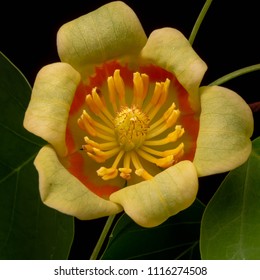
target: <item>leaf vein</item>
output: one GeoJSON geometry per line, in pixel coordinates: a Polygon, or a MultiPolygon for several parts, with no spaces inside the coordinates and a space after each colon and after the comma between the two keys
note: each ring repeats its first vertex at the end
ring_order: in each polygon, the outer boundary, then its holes
{"type": "Polygon", "coordinates": [[[39,147],[41,147],[43,146],[38,143],[29,139],[26,137],[18,133],[12,129],[11,129],[7,126],[2,123],[0,123],[0,126],[4,129],[19,137],[19,138],[24,140],[39,147]]]}
{"type": "Polygon", "coordinates": [[[6,180],[13,175],[17,173],[18,174],[22,168],[35,158],[35,157],[38,153],[38,152],[34,154],[31,157],[25,161],[17,167],[12,169],[11,172],[10,172],[0,180],[0,184],[2,183],[6,180]]]}

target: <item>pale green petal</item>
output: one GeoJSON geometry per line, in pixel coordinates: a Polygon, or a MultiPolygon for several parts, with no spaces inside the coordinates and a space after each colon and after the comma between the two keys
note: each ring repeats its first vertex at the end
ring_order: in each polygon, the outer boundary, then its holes
{"type": "Polygon", "coordinates": [[[142,58],[167,70],[170,72],[174,73],[178,80],[190,95],[190,101],[194,110],[199,110],[199,102],[198,89],[207,67],[205,63],[201,59],[192,48],[190,44],[183,34],[177,30],[172,28],[162,28],[152,32],[146,44],[141,53],[142,58]]]}
{"type": "Polygon", "coordinates": [[[24,126],[27,130],[39,136],[54,146],[55,149],[60,156],[64,156],[67,151],[65,143],[65,134],[70,107],[74,96],[75,91],[80,80],[80,76],[78,72],[74,70],[71,66],[65,63],[55,63],[46,66],[40,70],[37,76],[33,87],[31,99],[25,115],[24,126]]]}
{"type": "Polygon", "coordinates": [[[189,161],[183,161],[175,165],[160,173],[152,179],[125,188],[112,194],[110,200],[119,204],[122,205],[126,213],[138,224],[145,227],[153,227],[159,225],[171,216],[188,207],[192,204],[196,197],[198,186],[198,180],[196,170],[193,164],[189,161]]]}
{"type": "Polygon", "coordinates": [[[217,173],[225,172],[233,169],[245,162],[249,155],[251,150],[251,143],[250,138],[253,131],[253,118],[252,113],[249,107],[241,97],[234,92],[226,88],[217,86],[211,87],[203,87],[200,89],[201,101],[201,107],[200,126],[194,162],[199,176],[205,176],[217,173]]]}
{"type": "Polygon", "coordinates": [[[35,160],[35,165],[39,174],[39,183],[41,199],[46,205],[59,211],[66,214],[71,215],[83,220],[94,219],[104,216],[115,214],[123,210],[119,205],[101,198],[90,191],[75,177],[68,172],[59,161],[55,152],[52,147],[48,145],[41,149],[35,160]]]}
{"type": "Polygon", "coordinates": [[[60,28],[57,37],[58,52],[61,60],[70,63],[76,69],[83,73],[85,72],[84,69],[88,66],[104,62],[108,60],[115,59],[127,55],[138,54],[146,42],[147,38],[139,21],[132,9],[122,2],[116,1],[105,5],[94,11],[65,24],[60,28]]]}

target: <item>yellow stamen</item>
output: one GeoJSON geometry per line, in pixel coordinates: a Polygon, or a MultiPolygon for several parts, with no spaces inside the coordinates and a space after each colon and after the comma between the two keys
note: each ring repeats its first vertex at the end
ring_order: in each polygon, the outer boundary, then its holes
{"type": "Polygon", "coordinates": [[[135,152],[131,152],[131,157],[133,164],[136,169],[135,174],[141,177],[146,180],[148,180],[154,177],[146,171],[143,167],[141,163],[138,158],[137,154],[135,152]]]}
{"type": "Polygon", "coordinates": [[[103,114],[102,109],[101,111],[95,103],[91,94],[88,94],[86,97],[86,104],[87,104],[89,109],[97,116],[108,126],[112,128],[113,126],[113,125],[109,119],[107,119],[107,117],[103,114]]]}
{"type": "Polygon", "coordinates": [[[124,167],[123,168],[119,168],[120,174],[121,177],[127,180],[129,180],[131,177],[132,169],[130,168],[131,158],[131,152],[126,152],[125,155],[123,165],[124,167]]]}
{"type": "Polygon", "coordinates": [[[163,123],[162,121],[160,126],[156,125],[155,127],[151,128],[147,134],[147,135],[146,139],[150,139],[153,138],[158,135],[162,133],[169,128],[175,124],[180,114],[180,111],[178,110],[173,110],[170,115],[169,115],[167,119],[165,117],[163,123]]]}
{"type": "Polygon", "coordinates": [[[180,125],[176,125],[175,128],[175,130],[167,135],[165,138],[157,140],[148,140],[143,143],[146,146],[159,146],[167,144],[172,142],[176,142],[184,133],[184,127],[183,129],[180,125]]]}
{"type": "Polygon", "coordinates": [[[169,155],[165,157],[161,158],[157,158],[141,150],[138,150],[138,154],[143,158],[148,161],[155,164],[160,167],[165,168],[169,167],[170,166],[174,163],[174,155],[169,155]]]}
{"type": "Polygon", "coordinates": [[[113,141],[114,139],[113,134],[111,134],[111,131],[105,131],[101,129],[98,128],[100,127],[95,127],[95,123],[93,119],[89,120],[88,118],[84,118],[84,116],[81,116],[81,118],[79,118],[77,122],[80,128],[88,132],[91,136],[100,138],[107,141],[113,141]]]}
{"type": "Polygon", "coordinates": [[[141,169],[136,169],[135,174],[140,177],[141,177],[145,180],[149,180],[153,178],[154,177],[150,174],[144,169],[140,168],[141,169]]]}
{"type": "Polygon", "coordinates": [[[152,120],[156,115],[157,114],[161,107],[165,102],[167,98],[168,94],[168,90],[170,82],[169,78],[168,80],[167,78],[166,81],[161,83],[161,89],[159,98],[156,104],[149,113],[150,120],[152,120]]]}
{"type": "MultiPolygon", "coordinates": [[[[95,161],[100,163],[103,162],[117,154],[120,150],[120,149],[121,148],[117,147],[108,151],[101,151],[100,149],[93,147],[92,152],[87,152],[88,156],[89,156],[95,160],[95,161]]],[[[82,145],[83,150],[87,149],[87,146],[86,148],[84,144],[83,147],[82,145]]]]}
{"type": "Polygon", "coordinates": [[[79,126],[82,130],[86,130],[90,135],[95,137],[97,134],[96,130],[91,126],[89,122],[83,121],[84,120],[80,118],[77,122],[79,126]]]}
{"type": "Polygon", "coordinates": [[[83,112],[79,120],[80,121],[82,121],[84,125],[91,125],[91,127],[93,127],[94,130],[96,128],[102,131],[103,133],[111,135],[114,135],[114,130],[109,127],[106,126],[96,121],[92,118],[90,116],[84,109],[83,112]]]}
{"type": "Polygon", "coordinates": [[[121,159],[124,154],[124,151],[121,150],[117,156],[111,168],[108,168],[102,167],[98,170],[97,171],[98,176],[102,177],[103,180],[106,180],[115,178],[118,174],[118,172],[117,167],[121,159]]]}
{"type": "Polygon", "coordinates": [[[160,167],[161,167],[165,168],[170,166],[174,163],[177,162],[180,157],[180,155],[182,155],[184,147],[183,143],[182,143],[175,149],[169,150],[162,152],[156,151],[145,147],[144,146],[142,150],[140,149],[137,151],[138,155],[139,155],[146,160],[155,164],[160,167]],[[162,157],[161,158],[157,158],[151,155],[152,154],[158,156],[162,157]]]}
{"type": "Polygon", "coordinates": [[[124,159],[124,167],[126,168],[130,168],[131,158],[131,152],[126,152],[124,159]]]}
{"type": "Polygon", "coordinates": [[[91,94],[87,94],[85,99],[86,103],[90,109],[95,115],[99,115],[100,114],[100,110],[99,109],[94,102],[91,94]]]}
{"type": "Polygon", "coordinates": [[[148,114],[151,109],[156,105],[160,97],[162,89],[162,84],[158,82],[156,82],[155,85],[154,92],[151,100],[147,105],[144,110],[144,112],[148,114]]]}
{"type": "Polygon", "coordinates": [[[124,82],[121,76],[120,75],[120,70],[116,69],[113,76],[115,87],[119,96],[120,103],[123,107],[124,106],[126,105],[125,100],[125,87],[124,82]]]}
{"type": "Polygon", "coordinates": [[[148,92],[149,86],[149,76],[146,74],[141,74],[142,79],[143,83],[143,98],[144,100],[148,92]]]}
{"type": "Polygon", "coordinates": [[[145,99],[149,92],[149,76],[138,72],[133,74],[132,102],[129,97],[126,102],[125,94],[126,94],[125,84],[120,74],[120,70],[117,69],[107,80],[108,97],[103,93],[97,87],[93,87],[91,94],[86,95],[86,104],[88,108],[88,112],[84,110],[78,120],[78,126],[88,134],[84,137],[85,143],[82,147],[88,156],[98,163],[103,163],[114,158],[112,166],[110,167],[101,166],[97,171],[97,175],[104,180],[110,180],[120,175],[125,181],[136,175],[145,180],[149,180],[154,176],[146,170],[153,170],[152,165],[156,165],[163,168],[166,168],[178,162],[184,153],[184,144],[180,143],[177,147],[171,147],[171,143],[175,142],[183,136],[184,130],[181,125],[177,124],[180,112],[173,103],[163,114],[160,110],[167,100],[171,81],[167,79],[163,82],[156,82],[154,88],[151,98],[145,102],[147,105],[143,106],[145,99]],[[153,118],[161,112],[161,116],[156,117],[156,121],[152,122],[153,118]],[[168,144],[166,151],[161,147],[168,144]],[[106,102],[111,102],[110,106],[107,106],[106,102]],[[167,133],[167,129],[172,130],[167,133]],[[163,137],[159,137],[163,132],[163,137]]]}
{"type": "Polygon", "coordinates": [[[99,109],[107,118],[107,119],[111,121],[112,124],[113,122],[113,117],[108,110],[105,105],[100,98],[99,94],[97,92],[97,88],[95,88],[92,90],[92,94],[93,100],[99,109]]]}
{"type": "Polygon", "coordinates": [[[131,168],[127,168],[123,167],[125,168],[121,168],[117,169],[120,171],[120,177],[121,177],[126,180],[132,179],[131,178],[132,169],[131,168]]]}
{"type": "Polygon", "coordinates": [[[125,152],[126,151],[121,150],[117,156],[112,166],[112,167],[116,168],[118,165],[121,159],[125,152]]]}
{"type": "Polygon", "coordinates": [[[179,153],[180,150],[184,148],[184,144],[182,143],[180,144],[179,144],[177,148],[163,151],[154,150],[154,149],[144,146],[143,145],[142,150],[154,155],[161,157],[165,157],[169,155],[174,155],[178,153],[179,153]]]}
{"type": "Polygon", "coordinates": [[[114,80],[112,76],[111,76],[107,78],[107,82],[109,95],[109,98],[113,107],[114,112],[117,112],[116,94],[116,90],[114,80]]]}
{"type": "Polygon", "coordinates": [[[149,77],[145,74],[141,74],[138,72],[137,72],[133,74],[133,91],[134,97],[132,102],[132,106],[137,106],[135,107],[141,108],[144,100],[147,94],[149,82],[149,77]]]}
{"type": "Polygon", "coordinates": [[[90,138],[86,136],[85,138],[84,136],[84,141],[93,148],[94,147],[100,149],[100,144],[90,139],[88,139],[90,138]]]}
{"type": "Polygon", "coordinates": [[[163,117],[162,117],[158,120],[152,124],[150,126],[150,131],[157,127],[166,120],[175,108],[176,107],[174,102],[173,104],[172,102],[172,104],[163,115],[163,117]]]}
{"type": "Polygon", "coordinates": [[[101,143],[101,144],[94,141],[90,139],[86,136],[87,137],[84,137],[85,142],[89,145],[93,147],[97,148],[101,150],[109,150],[114,148],[118,146],[117,142],[113,141],[104,143],[101,143]]]}
{"type": "Polygon", "coordinates": [[[115,134],[114,133],[110,128],[106,127],[99,123],[93,120],[86,112],[87,111],[83,111],[83,113],[81,116],[77,121],[80,128],[87,131],[91,136],[95,137],[99,137],[105,140],[109,141],[115,139],[111,136],[115,134]]]}
{"type": "Polygon", "coordinates": [[[162,168],[167,168],[171,166],[175,163],[175,159],[173,155],[169,155],[169,156],[162,158],[157,159],[156,165],[162,168]]]}
{"type": "Polygon", "coordinates": [[[115,178],[118,174],[118,170],[115,168],[108,168],[102,167],[97,170],[97,175],[101,177],[102,177],[103,180],[109,180],[115,178]]]}

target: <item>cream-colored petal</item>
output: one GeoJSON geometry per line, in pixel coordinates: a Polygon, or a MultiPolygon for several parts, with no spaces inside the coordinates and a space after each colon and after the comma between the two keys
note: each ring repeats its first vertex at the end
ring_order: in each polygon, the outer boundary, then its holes
{"type": "Polygon", "coordinates": [[[200,89],[201,101],[201,106],[200,127],[197,142],[197,146],[194,161],[199,176],[205,176],[217,173],[225,172],[233,169],[245,162],[251,151],[251,143],[250,138],[253,131],[253,117],[250,108],[240,96],[234,92],[226,88],[218,86],[213,86],[211,87],[203,87],[200,89]]]}
{"type": "Polygon", "coordinates": [[[67,62],[75,67],[79,71],[85,74],[87,67],[124,56],[138,54],[146,42],[147,38],[139,21],[132,9],[122,2],[116,1],[107,4],[94,11],[65,24],[59,29],[57,36],[57,41],[58,51],[61,61],[67,62]]]}
{"type": "Polygon", "coordinates": [[[84,220],[95,219],[100,217],[112,215],[122,211],[122,209],[119,205],[107,200],[101,198],[90,191],[75,177],[68,172],[59,161],[59,160],[53,148],[49,144],[41,149],[34,162],[39,174],[39,183],[41,199],[46,205],[59,211],[66,214],[71,215],[84,220]]]}
{"type": "Polygon", "coordinates": [[[198,186],[198,180],[196,170],[193,164],[189,161],[183,161],[175,165],[160,173],[152,179],[125,188],[112,194],[110,200],[119,204],[122,205],[125,211],[135,222],[144,227],[153,227],[162,223],[171,216],[188,207],[192,204],[196,197],[198,186]]]}
{"type": "Polygon", "coordinates": [[[156,30],[151,33],[146,44],[141,53],[141,58],[161,67],[174,74],[178,80],[190,95],[190,102],[194,110],[200,110],[199,102],[198,89],[207,67],[206,65],[196,53],[182,33],[175,29],[171,28],[164,28],[156,30]]]}
{"type": "Polygon", "coordinates": [[[51,144],[52,144],[55,149],[60,156],[66,155],[67,149],[65,143],[65,134],[70,107],[74,96],[75,91],[80,80],[80,76],[78,72],[74,70],[71,66],[65,63],[55,63],[43,67],[39,72],[37,76],[33,87],[31,99],[24,118],[24,127],[29,131],[42,138],[51,144]]]}

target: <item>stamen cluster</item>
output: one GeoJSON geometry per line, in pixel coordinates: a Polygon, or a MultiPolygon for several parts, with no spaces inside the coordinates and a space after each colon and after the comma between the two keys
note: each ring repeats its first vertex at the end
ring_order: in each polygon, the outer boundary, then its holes
{"type": "Polygon", "coordinates": [[[108,167],[103,166],[98,169],[97,174],[104,180],[114,179],[119,173],[122,178],[128,180],[132,177],[133,167],[135,170],[135,174],[146,180],[154,176],[147,171],[146,164],[151,163],[163,168],[166,168],[178,162],[184,153],[184,146],[183,142],[173,149],[163,149],[164,145],[177,141],[184,133],[184,128],[176,124],[180,113],[173,102],[160,118],[156,115],[167,100],[170,83],[168,78],[163,82],[156,82],[154,87],[152,95],[144,107],[144,101],[148,98],[149,86],[149,76],[138,72],[133,74],[133,94],[131,104],[126,101],[126,87],[118,68],[112,76],[108,77],[107,84],[110,108],[102,96],[98,88],[93,88],[91,93],[86,95],[86,104],[89,111],[84,110],[81,116],[78,120],[79,127],[87,132],[88,136],[84,137],[85,143],[82,147],[89,157],[99,163],[103,163],[110,159],[114,158],[112,166],[108,167]],[[167,130],[170,132],[165,136],[167,130]],[[164,136],[160,138],[160,134],[164,136]]]}

